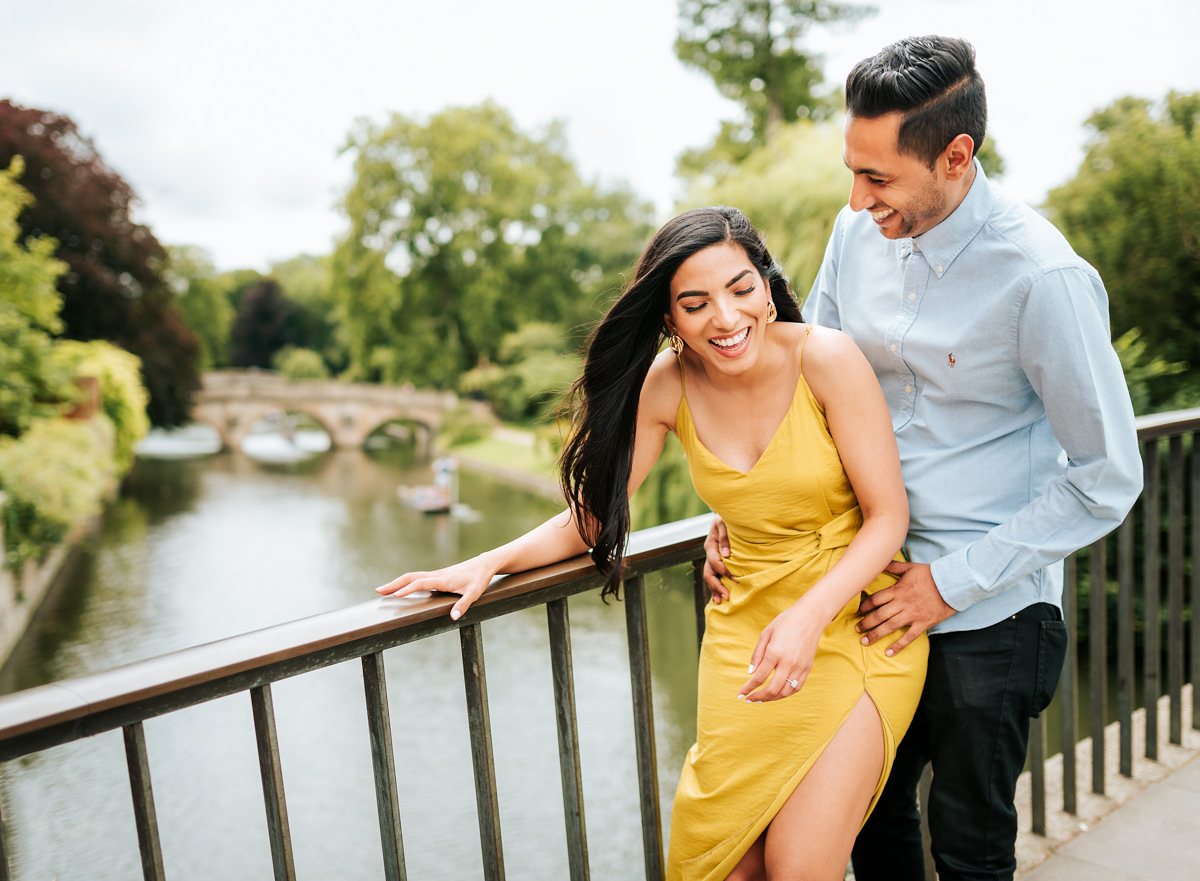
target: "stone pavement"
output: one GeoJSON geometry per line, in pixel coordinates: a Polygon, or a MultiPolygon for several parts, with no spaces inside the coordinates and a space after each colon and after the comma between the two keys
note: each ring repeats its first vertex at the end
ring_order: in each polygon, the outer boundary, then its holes
{"type": "Polygon", "coordinates": [[[1084,832],[1056,850],[1043,862],[1021,877],[1022,881],[1190,881],[1200,880],[1200,757],[1193,757],[1187,764],[1164,779],[1151,785],[1084,832]]]}
{"type": "MultiPolygon", "coordinates": [[[[1106,794],[1101,796],[1091,793],[1091,739],[1079,743],[1077,765],[1078,815],[1068,815],[1061,811],[1062,756],[1056,756],[1047,763],[1047,837],[1022,832],[1018,841],[1018,879],[1026,881],[1200,881],[1200,732],[1191,727],[1191,687],[1184,687],[1182,745],[1166,744],[1169,708],[1165,697],[1159,703],[1159,761],[1145,760],[1143,720],[1135,712],[1132,779],[1118,774],[1118,726],[1108,726],[1105,739],[1106,794]]],[[[1030,828],[1029,782],[1026,774],[1019,783],[1017,803],[1022,831],[1030,828]]]]}

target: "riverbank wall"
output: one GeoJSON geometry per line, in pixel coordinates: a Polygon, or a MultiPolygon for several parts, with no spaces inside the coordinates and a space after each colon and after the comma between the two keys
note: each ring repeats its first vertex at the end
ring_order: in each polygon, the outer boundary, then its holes
{"type": "MultiPolygon", "coordinates": [[[[15,572],[7,567],[0,567],[0,668],[2,668],[26,632],[61,573],[78,547],[97,526],[98,518],[92,517],[75,525],[58,545],[41,560],[26,561],[19,570],[15,572]]],[[[0,518],[0,549],[4,546],[4,525],[0,518]]],[[[4,505],[4,495],[0,492],[0,512],[4,505]]]]}

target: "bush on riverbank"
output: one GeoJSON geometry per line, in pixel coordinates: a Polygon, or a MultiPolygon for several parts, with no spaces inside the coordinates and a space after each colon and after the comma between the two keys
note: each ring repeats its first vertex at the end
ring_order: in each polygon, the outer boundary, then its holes
{"type": "MultiPolygon", "coordinates": [[[[148,394],[140,377],[140,359],[106,342],[55,341],[51,358],[65,375],[96,380],[98,410],[87,414],[85,401],[62,401],[56,408],[63,411],[75,405],[77,419],[62,415],[32,420],[27,431],[14,438],[0,438],[0,487],[6,498],[0,511],[4,524],[3,565],[17,571],[25,561],[41,559],[62,541],[72,526],[101,511],[104,501],[133,463],[135,446],[149,431],[147,411],[148,394]]],[[[82,388],[76,394],[87,397],[82,388]]]]}
{"type": "Polygon", "coordinates": [[[58,418],[37,420],[19,439],[0,438],[0,485],[6,496],[2,511],[4,519],[5,566],[17,571],[25,561],[40,559],[61,541],[73,525],[99,512],[105,498],[115,486],[119,475],[115,453],[116,430],[107,415],[97,414],[87,421],[58,418]]]}
{"type": "Polygon", "coordinates": [[[63,360],[76,377],[94,377],[99,383],[100,409],[111,421],[115,431],[114,444],[115,465],[119,475],[126,473],[133,464],[136,445],[149,433],[150,423],[147,413],[149,395],[140,377],[140,359],[128,352],[104,341],[79,342],[75,341],[60,341],[56,346],[56,356],[63,360]]]}

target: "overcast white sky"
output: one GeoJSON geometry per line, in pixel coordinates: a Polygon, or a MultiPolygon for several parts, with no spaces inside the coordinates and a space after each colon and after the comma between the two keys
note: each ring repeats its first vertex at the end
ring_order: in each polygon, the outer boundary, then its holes
{"type": "MultiPolygon", "coordinates": [[[[627,182],[668,216],[677,192],[672,170],[679,151],[709,142],[720,121],[736,113],[705,76],[685,70],[675,58],[676,0],[102,0],[48,0],[4,6],[0,97],[69,115],[142,199],[139,218],[166,244],[195,244],[210,250],[219,268],[257,267],[304,252],[327,253],[344,225],[334,206],[351,172],[338,150],[356,116],[383,119],[390,110],[416,116],[492,98],[512,112],[521,128],[534,131],[553,119],[566,120],[570,149],[586,177],[627,182]]],[[[1085,120],[1092,111],[1127,93],[1157,99],[1169,90],[1200,91],[1196,44],[1200,28],[1200,2],[1190,0],[877,0],[878,14],[852,28],[813,29],[807,45],[824,56],[827,79],[840,82],[855,62],[906,34],[944,33],[973,41],[989,91],[990,131],[1008,165],[1004,183],[1015,196],[1035,204],[1072,176],[1082,157],[1085,120]]]]}

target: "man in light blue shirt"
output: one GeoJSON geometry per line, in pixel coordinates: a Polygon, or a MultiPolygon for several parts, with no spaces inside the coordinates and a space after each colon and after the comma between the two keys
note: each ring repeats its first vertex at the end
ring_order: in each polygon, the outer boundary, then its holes
{"type": "MultiPolygon", "coordinates": [[[[874,368],[891,410],[912,515],[907,548],[913,562],[888,567],[900,580],[863,602],[862,641],[890,640],[890,653],[901,651],[923,631],[931,633],[929,670],[918,713],[896,756],[884,793],[858,839],[853,858],[857,881],[914,881],[925,876],[915,789],[926,763],[935,771],[927,812],[938,879],[1011,879],[1015,870],[1015,785],[1025,760],[1030,719],[1046,708],[1057,684],[1067,641],[1061,611],[1063,557],[1105,535],[1122,521],[1141,490],[1141,466],[1130,398],[1110,336],[1106,293],[1099,277],[1046,220],[991,186],[974,155],[986,128],[986,98],[969,43],[925,36],[903,40],[858,64],[848,78],[844,158],[854,177],[848,206],[837,217],[821,269],[803,309],[806,321],[842,329],[860,346],[874,368]]],[[[710,537],[709,565],[720,570],[710,537]]]]}
{"type": "MultiPolygon", "coordinates": [[[[881,236],[868,208],[883,201],[864,170],[856,171],[851,203],[837,217],[821,271],[804,306],[805,320],[841,329],[855,340],[875,369],[890,408],[910,501],[909,551],[913,559],[931,564],[930,573],[950,617],[931,626],[929,633],[973,630],[992,625],[1037,602],[1062,607],[1062,558],[1118,526],[1140,489],[1141,470],[1131,405],[1119,361],[1110,342],[1106,294],[1098,275],[1047,222],[992,187],[976,160],[969,161],[964,197],[949,217],[915,236],[881,236]]],[[[863,155],[847,138],[847,161],[862,169],[875,158],[863,155]]],[[[895,629],[883,626],[875,639],[895,629]]]]}
{"type": "Polygon", "coordinates": [[[899,652],[920,632],[930,632],[930,669],[918,716],[898,755],[886,793],[854,850],[858,881],[924,878],[914,790],[926,762],[935,770],[928,815],[939,879],[1011,879],[1015,870],[1015,786],[1027,749],[1029,721],[1050,703],[1066,647],[1061,612],[1062,558],[1119,526],[1141,490],[1141,466],[1130,398],[1110,336],[1106,293],[1100,279],[1046,220],[991,186],[973,155],[986,126],[986,99],[969,44],[933,36],[902,41],[857,65],[848,78],[844,158],[854,177],[850,198],[835,224],[820,273],[805,305],[806,320],[843,329],[862,348],[877,373],[893,418],[912,513],[908,547],[913,563],[894,567],[901,580],[864,603],[864,642],[889,637],[907,627],[891,648],[899,652]]]}

